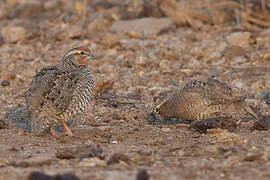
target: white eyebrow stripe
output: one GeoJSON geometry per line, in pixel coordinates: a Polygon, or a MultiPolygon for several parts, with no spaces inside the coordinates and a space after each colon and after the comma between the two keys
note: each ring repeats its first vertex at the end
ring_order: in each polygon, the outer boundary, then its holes
{"type": "Polygon", "coordinates": [[[80,47],[79,48],[75,48],[66,53],[65,56],[67,56],[74,55],[74,54],[83,52],[87,55],[91,54],[91,52],[88,48],[80,47]]]}

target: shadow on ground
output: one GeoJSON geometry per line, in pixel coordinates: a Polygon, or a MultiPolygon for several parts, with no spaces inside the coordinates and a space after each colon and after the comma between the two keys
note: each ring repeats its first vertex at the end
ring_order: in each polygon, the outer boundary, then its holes
{"type": "MultiPolygon", "coordinates": [[[[8,121],[12,123],[17,127],[30,132],[31,130],[31,118],[29,114],[26,106],[17,106],[6,113],[6,117],[8,120],[8,121]]],[[[54,128],[57,131],[63,132],[64,130],[65,129],[61,126],[63,125],[55,125],[54,128]]],[[[70,126],[73,124],[73,120],[67,122],[68,126],[70,126]]],[[[45,130],[48,132],[48,129],[45,130]]]]}
{"type": "Polygon", "coordinates": [[[16,126],[27,131],[29,131],[31,130],[30,125],[30,117],[26,106],[18,106],[12,109],[8,112],[6,114],[6,118],[16,126]]]}
{"type": "Polygon", "coordinates": [[[164,124],[167,125],[175,125],[179,123],[186,124],[190,124],[191,122],[190,120],[186,120],[174,118],[160,119],[156,117],[151,113],[150,113],[146,115],[145,118],[149,124],[156,125],[164,124]]]}

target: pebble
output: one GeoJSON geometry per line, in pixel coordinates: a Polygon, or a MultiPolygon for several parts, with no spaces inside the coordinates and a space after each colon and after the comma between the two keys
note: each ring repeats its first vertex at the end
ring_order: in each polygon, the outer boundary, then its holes
{"type": "Polygon", "coordinates": [[[23,27],[15,26],[7,26],[3,28],[2,28],[1,32],[1,36],[2,36],[4,41],[7,43],[15,43],[19,41],[21,41],[25,39],[27,34],[26,35],[26,31],[23,27]]]}
{"type": "Polygon", "coordinates": [[[150,179],[148,173],[146,169],[143,169],[138,171],[136,176],[136,180],[149,180],[150,179]]]}
{"type": "Polygon", "coordinates": [[[252,153],[248,153],[246,156],[245,158],[244,156],[244,160],[247,161],[254,161],[262,159],[263,155],[262,153],[256,152],[258,153],[253,152],[252,153]]]}
{"type": "Polygon", "coordinates": [[[1,83],[1,84],[3,87],[8,86],[10,85],[10,81],[8,80],[3,80],[1,83]]]}
{"type": "Polygon", "coordinates": [[[171,132],[171,130],[172,129],[168,128],[165,127],[161,129],[163,132],[171,132]]]}
{"type": "Polygon", "coordinates": [[[53,176],[45,174],[46,173],[40,172],[32,172],[31,174],[30,172],[30,176],[29,174],[28,180],[79,180],[79,178],[73,174],[69,173],[63,174],[58,174],[53,176]]]}
{"type": "Polygon", "coordinates": [[[129,162],[130,158],[126,155],[122,153],[117,153],[113,154],[110,158],[108,162],[108,164],[113,164],[121,162],[119,161],[127,162],[125,163],[129,162]]]}
{"type": "Polygon", "coordinates": [[[65,148],[67,149],[61,149],[57,150],[56,155],[57,158],[62,159],[71,159],[75,158],[75,150],[70,148],[65,148]]]}

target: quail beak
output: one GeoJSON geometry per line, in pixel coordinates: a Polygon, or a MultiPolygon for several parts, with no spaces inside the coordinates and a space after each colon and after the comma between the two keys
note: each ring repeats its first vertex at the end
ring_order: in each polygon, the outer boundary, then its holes
{"type": "Polygon", "coordinates": [[[95,59],[95,56],[94,55],[90,53],[87,58],[87,60],[95,59]]]}

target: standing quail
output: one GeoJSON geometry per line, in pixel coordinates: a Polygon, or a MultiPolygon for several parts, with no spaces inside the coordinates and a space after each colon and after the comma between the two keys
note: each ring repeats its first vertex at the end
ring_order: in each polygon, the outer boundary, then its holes
{"type": "Polygon", "coordinates": [[[245,97],[240,95],[240,93],[225,83],[217,80],[211,77],[211,78],[196,80],[192,80],[184,85],[182,89],[178,89],[169,96],[161,101],[156,103],[154,106],[152,114],[154,117],[165,118],[175,118],[180,119],[189,120],[194,122],[196,126],[206,126],[203,128],[211,128],[211,126],[226,126],[226,121],[224,117],[228,117],[231,119],[235,119],[239,120],[239,118],[246,114],[248,114],[258,119],[258,116],[249,105],[245,101],[245,97]],[[218,120],[224,122],[213,123],[212,120],[218,120]]]}
{"type": "Polygon", "coordinates": [[[90,71],[87,66],[89,60],[93,58],[93,56],[88,48],[84,47],[77,47],[67,52],[58,64],[42,68],[34,77],[30,85],[30,87],[25,93],[27,108],[31,118],[31,131],[36,134],[41,133],[44,129],[48,128],[53,136],[56,135],[53,129],[54,124],[62,123],[68,135],[72,135],[71,131],[66,124],[66,121],[72,119],[74,115],[82,113],[86,110],[91,97],[92,90],[94,85],[94,81],[90,71]]]}

